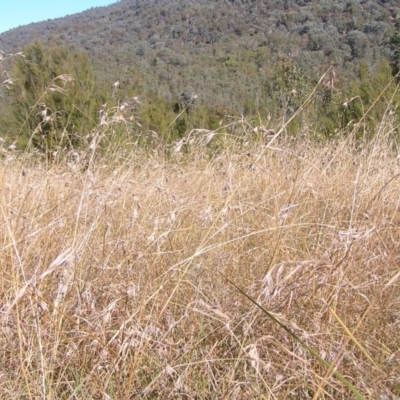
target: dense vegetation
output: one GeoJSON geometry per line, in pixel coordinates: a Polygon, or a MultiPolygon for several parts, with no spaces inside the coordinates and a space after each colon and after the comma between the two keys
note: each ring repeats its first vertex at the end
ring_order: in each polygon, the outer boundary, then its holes
{"type": "Polygon", "coordinates": [[[46,166],[30,151],[20,158],[15,150],[1,148],[0,175],[1,204],[0,297],[0,397],[4,399],[298,399],[302,400],[321,399],[400,399],[400,340],[399,195],[400,186],[399,159],[390,121],[387,117],[374,138],[360,150],[350,137],[318,145],[310,138],[280,138],[271,146],[262,146],[245,120],[233,127],[242,135],[232,136],[228,125],[218,136],[225,151],[211,158],[208,147],[194,143],[184,149],[176,147],[169,158],[161,146],[145,152],[130,139],[114,146],[118,139],[103,135],[101,125],[86,152],[65,152],[46,166]],[[229,282],[237,285],[259,305],[254,304],[229,282]],[[111,140],[106,153],[98,148],[105,140],[111,140]]]}
{"type": "MultiPolygon", "coordinates": [[[[307,105],[287,129],[293,133],[309,128],[320,137],[329,137],[362,119],[369,135],[390,98],[387,112],[397,116],[398,97],[393,83],[380,98],[380,93],[399,69],[399,44],[395,22],[400,9],[397,1],[381,1],[363,0],[341,1],[208,0],[190,1],[124,0],[107,7],[95,8],[80,14],[15,29],[0,35],[0,48],[7,53],[17,52],[24,48],[29,56],[33,40],[40,40],[47,52],[60,52],[60,45],[74,55],[55,70],[43,69],[43,74],[49,72],[45,85],[49,85],[57,72],[64,74],[71,73],[77,78],[73,58],[77,61],[86,51],[93,66],[95,79],[85,89],[86,95],[94,98],[78,99],[89,104],[90,114],[98,105],[98,101],[112,98],[133,107],[132,98],[140,100],[140,107],[135,100],[135,112],[142,129],[178,138],[194,128],[214,129],[225,115],[256,115],[271,128],[277,128],[287,121],[308,98],[307,105]],[[377,99],[374,109],[364,114],[377,99]],[[322,75],[324,77],[309,100],[322,75]]],[[[13,90],[3,107],[2,118],[6,123],[8,136],[13,137],[17,134],[9,118],[19,120],[27,116],[10,106],[20,101],[13,90]]],[[[30,100],[38,99],[41,93],[37,92],[30,100]]],[[[64,114],[71,119],[70,113],[63,107],[64,114]]],[[[21,73],[21,64],[16,73],[17,79],[21,73]]],[[[37,62],[26,57],[25,63],[37,62]]]]}

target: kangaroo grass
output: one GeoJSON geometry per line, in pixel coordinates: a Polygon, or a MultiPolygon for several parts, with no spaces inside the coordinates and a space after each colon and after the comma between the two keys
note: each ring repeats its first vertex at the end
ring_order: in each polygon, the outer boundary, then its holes
{"type": "Polygon", "coordinates": [[[327,368],[332,371],[334,376],[341,382],[354,394],[356,398],[361,400],[365,400],[365,397],[346,379],[339,372],[335,370],[335,366],[324,360],[317,352],[301,339],[289,328],[269,312],[253,298],[226,276],[220,272],[223,277],[244,296],[260,309],[264,314],[283,329],[299,343],[303,347],[311,353],[318,361],[320,363],[327,368]]]}

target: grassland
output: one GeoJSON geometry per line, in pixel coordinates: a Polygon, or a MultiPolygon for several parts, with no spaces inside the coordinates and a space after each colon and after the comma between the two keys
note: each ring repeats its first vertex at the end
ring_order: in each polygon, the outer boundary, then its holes
{"type": "Polygon", "coordinates": [[[204,139],[167,151],[161,145],[148,152],[143,146],[123,145],[99,152],[95,140],[86,152],[59,155],[57,161],[47,164],[31,154],[20,154],[11,148],[3,148],[0,169],[1,207],[0,256],[0,392],[3,399],[349,399],[400,399],[400,259],[399,248],[400,164],[393,128],[387,120],[370,143],[357,146],[350,136],[322,145],[304,136],[294,139],[280,137],[266,142],[256,135],[251,124],[245,121],[220,131],[219,135],[198,131],[204,139]]]}

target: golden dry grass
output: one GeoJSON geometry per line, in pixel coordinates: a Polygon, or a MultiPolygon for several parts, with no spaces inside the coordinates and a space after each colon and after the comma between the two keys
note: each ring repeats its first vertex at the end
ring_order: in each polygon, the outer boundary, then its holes
{"type": "Polygon", "coordinates": [[[47,167],[7,155],[0,165],[1,205],[0,397],[10,399],[157,399],[350,399],[354,394],[302,346],[226,280],[226,276],[295,333],[346,378],[367,399],[395,399],[400,397],[400,262],[399,245],[400,167],[396,149],[390,141],[378,138],[362,150],[355,151],[349,140],[320,147],[306,141],[273,143],[269,149],[256,143],[225,145],[226,150],[210,158],[205,147],[195,147],[168,157],[157,151],[146,155],[136,149],[113,162],[99,157],[84,170],[63,162],[47,167]]]}

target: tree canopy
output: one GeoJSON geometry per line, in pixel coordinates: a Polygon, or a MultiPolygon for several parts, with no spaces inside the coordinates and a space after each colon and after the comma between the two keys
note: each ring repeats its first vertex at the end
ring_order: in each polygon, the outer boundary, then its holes
{"type": "Polygon", "coordinates": [[[9,134],[14,137],[18,137],[21,144],[32,143],[38,147],[48,148],[64,147],[70,145],[75,145],[79,142],[81,135],[97,123],[97,115],[99,108],[100,99],[97,92],[97,86],[92,67],[87,54],[83,52],[74,52],[63,46],[44,47],[40,42],[36,42],[23,50],[24,57],[19,57],[14,60],[14,66],[11,72],[13,79],[13,84],[10,88],[9,94],[8,111],[12,117],[9,126],[9,134]]]}

